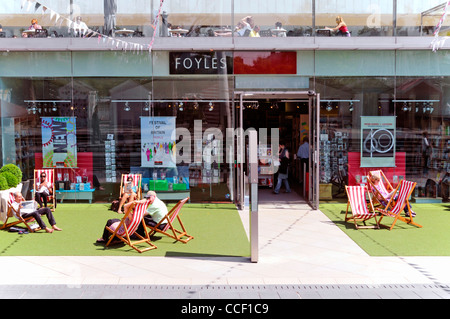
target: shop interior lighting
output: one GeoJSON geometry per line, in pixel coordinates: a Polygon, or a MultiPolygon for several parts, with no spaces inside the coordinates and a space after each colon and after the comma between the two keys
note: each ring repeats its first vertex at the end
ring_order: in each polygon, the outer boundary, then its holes
{"type": "MultiPolygon", "coordinates": [[[[319,101],[322,103],[327,103],[327,105],[325,109],[329,112],[333,109],[332,104],[333,103],[343,102],[344,103],[349,103],[349,111],[352,112],[353,112],[354,108],[354,103],[360,102],[360,100],[354,100],[348,99],[350,100],[339,99],[327,100],[329,99],[324,99],[319,101]]],[[[336,109],[337,108],[340,106],[336,105],[336,109]]]]}
{"type": "Polygon", "coordinates": [[[51,109],[53,112],[57,111],[57,103],[68,103],[72,102],[69,100],[23,100],[25,101],[23,102],[28,104],[27,109],[28,114],[36,114],[36,112],[41,113],[42,111],[43,106],[44,108],[44,112],[48,111],[46,106],[49,104],[53,104],[52,108],[51,109]]]}
{"type": "Polygon", "coordinates": [[[411,107],[412,103],[415,103],[415,112],[417,113],[421,111],[423,112],[421,113],[425,113],[429,112],[430,114],[433,113],[434,109],[434,103],[438,103],[441,101],[439,100],[394,100],[391,102],[398,103],[403,103],[402,110],[406,112],[407,111],[411,111],[411,107]]]}
{"type": "Polygon", "coordinates": [[[181,102],[178,104],[178,107],[179,111],[183,111],[184,109],[184,104],[185,103],[181,102]]]}
{"type": "Polygon", "coordinates": [[[214,107],[213,103],[210,101],[209,104],[209,111],[213,111],[214,107]]]}
{"type": "MultiPolygon", "coordinates": [[[[403,105],[402,109],[404,112],[411,111],[411,103],[404,102],[403,105]]],[[[417,112],[417,109],[416,110],[417,112]]]]}
{"type": "Polygon", "coordinates": [[[129,107],[129,102],[127,102],[129,101],[125,102],[124,111],[128,111],[127,112],[131,110],[130,105],[129,107]]]}

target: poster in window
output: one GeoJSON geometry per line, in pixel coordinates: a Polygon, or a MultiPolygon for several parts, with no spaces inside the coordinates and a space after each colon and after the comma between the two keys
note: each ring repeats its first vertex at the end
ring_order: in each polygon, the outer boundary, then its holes
{"type": "Polygon", "coordinates": [[[43,168],[64,167],[77,168],[77,149],[76,126],[76,117],[42,117],[41,120],[42,142],[43,162],[43,168]]]}
{"type": "Polygon", "coordinates": [[[395,167],[396,130],[396,116],[361,116],[361,167],[395,167]]]}
{"type": "Polygon", "coordinates": [[[141,117],[141,167],[171,168],[176,167],[176,117],[141,117]]]}

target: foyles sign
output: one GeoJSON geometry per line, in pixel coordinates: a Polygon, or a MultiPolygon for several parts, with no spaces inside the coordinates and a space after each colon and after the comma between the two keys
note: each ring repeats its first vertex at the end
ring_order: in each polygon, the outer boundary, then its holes
{"type": "Polygon", "coordinates": [[[170,74],[232,74],[232,53],[221,51],[219,52],[213,51],[211,52],[170,52],[170,74]]]}

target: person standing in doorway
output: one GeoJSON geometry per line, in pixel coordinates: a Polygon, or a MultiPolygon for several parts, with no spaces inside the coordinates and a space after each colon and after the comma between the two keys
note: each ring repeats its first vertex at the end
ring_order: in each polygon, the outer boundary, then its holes
{"type": "Polygon", "coordinates": [[[288,180],[288,175],[289,157],[289,153],[284,143],[280,143],[279,148],[279,157],[280,165],[278,169],[278,178],[274,193],[277,194],[279,193],[281,186],[282,183],[284,183],[286,189],[285,191],[286,193],[290,193],[291,191],[288,180]]]}
{"type": "Polygon", "coordinates": [[[424,131],[422,134],[422,145],[421,143],[423,162],[423,174],[428,174],[429,161],[432,149],[428,139],[428,133],[424,131]]]}
{"type": "Polygon", "coordinates": [[[309,172],[309,140],[307,136],[306,135],[303,139],[303,143],[299,146],[297,154],[297,158],[299,158],[301,167],[300,172],[301,172],[300,179],[300,183],[304,182],[303,181],[304,174],[305,172],[309,172]]]}

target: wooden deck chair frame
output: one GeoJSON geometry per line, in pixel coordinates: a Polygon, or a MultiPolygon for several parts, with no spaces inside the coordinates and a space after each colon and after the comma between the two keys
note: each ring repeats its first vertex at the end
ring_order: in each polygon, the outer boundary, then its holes
{"type": "Polygon", "coordinates": [[[51,183],[52,187],[52,192],[53,193],[48,196],[48,202],[51,206],[50,208],[56,209],[56,204],[55,183],[55,173],[54,169],[46,169],[42,168],[44,169],[35,169],[34,172],[34,176],[33,195],[33,199],[34,201],[37,189],[37,181],[39,181],[41,173],[44,172],[46,173],[46,181],[51,183]]]}
{"type": "Polygon", "coordinates": [[[10,193],[8,202],[7,203],[8,208],[7,211],[7,215],[6,219],[4,223],[0,228],[1,229],[5,229],[22,223],[26,226],[30,233],[41,229],[39,228],[41,227],[33,229],[29,224],[29,223],[34,221],[35,219],[32,217],[22,218],[24,217],[20,216],[19,212],[14,209],[12,205],[12,203],[15,199],[13,193],[10,193]],[[14,218],[18,219],[12,222],[8,223],[9,218],[14,218]]]}
{"type": "Polygon", "coordinates": [[[382,170],[376,170],[374,171],[369,171],[368,175],[367,176],[367,180],[369,192],[373,194],[373,196],[374,206],[386,208],[386,204],[390,201],[387,199],[377,190],[372,182],[371,177],[376,174],[378,174],[380,178],[380,181],[385,189],[387,193],[393,192],[394,188],[389,181],[385,175],[382,170]]]}
{"type": "Polygon", "coordinates": [[[179,201],[166,215],[161,221],[154,226],[146,225],[150,230],[150,237],[156,233],[160,233],[165,235],[176,240],[186,244],[186,243],[191,240],[195,237],[188,235],[183,223],[179,215],[180,211],[183,206],[189,199],[188,197],[179,201]],[[175,217],[177,219],[181,229],[176,229],[174,226],[175,217]],[[158,228],[165,223],[167,223],[163,229],[158,228]]]}
{"type": "Polygon", "coordinates": [[[399,184],[395,190],[398,191],[398,197],[396,203],[391,199],[387,204],[385,209],[378,208],[375,210],[379,211],[382,215],[379,219],[379,224],[380,226],[388,228],[392,230],[398,219],[408,224],[410,224],[420,228],[423,226],[414,222],[410,205],[409,198],[414,190],[417,183],[404,180],[401,180],[399,184]],[[394,218],[394,219],[390,227],[386,225],[381,224],[382,219],[387,216],[394,218]],[[404,217],[400,215],[404,210],[406,204],[409,215],[409,217],[404,217]]]}
{"type": "Polygon", "coordinates": [[[345,185],[345,190],[347,194],[348,201],[347,204],[347,208],[345,216],[345,222],[353,222],[356,229],[364,228],[379,229],[379,223],[377,219],[377,213],[375,212],[373,204],[369,195],[368,198],[370,203],[367,203],[366,198],[366,194],[368,195],[368,190],[366,186],[349,186],[345,185]],[[373,217],[375,221],[375,225],[368,226],[365,222],[373,217]],[[364,226],[358,225],[358,222],[363,222],[364,226]],[[349,216],[349,208],[351,208],[351,216],[349,216]]]}
{"type": "Polygon", "coordinates": [[[142,175],[140,174],[122,174],[121,180],[120,191],[120,196],[121,196],[123,192],[124,182],[127,180],[128,176],[132,176],[133,180],[133,186],[136,186],[137,188],[136,193],[137,195],[135,200],[140,200],[142,197],[142,191],[141,187],[142,181],[142,175]]]}
{"type": "Polygon", "coordinates": [[[140,253],[157,248],[157,246],[150,241],[150,237],[145,225],[143,217],[148,206],[150,202],[146,201],[144,202],[138,203],[124,215],[124,216],[116,229],[114,230],[109,227],[106,227],[112,234],[109,239],[105,246],[109,246],[112,242],[115,237],[116,237],[129,246],[140,253]],[[142,224],[144,231],[144,236],[141,235],[135,232],[139,226],[139,224],[142,224]],[[147,244],[149,247],[142,249],[136,246],[143,244],[147,244]],[[137,240],[131,239],[132,234],[136,236],[140,239],[137,240]],[[126,220],[131,215],[131,220],[127,225],[126,220]]]}

